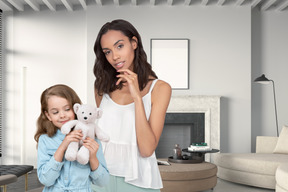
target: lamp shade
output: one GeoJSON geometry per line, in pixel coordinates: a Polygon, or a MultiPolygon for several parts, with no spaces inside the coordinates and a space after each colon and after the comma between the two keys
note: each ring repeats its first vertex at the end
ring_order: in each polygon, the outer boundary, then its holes
{"type": "Polygon", "coordinates": [[[278,125],[277,109],[276,105],[276,101],[275,88],[274,81],[270,79],[269,81],[268,77],[267,79],[263,73],[262,75],[254,80],[255,83],[266,84],[270,84],[268,83],[272,82],[273,87],[274,103],[275,111],[276,127],[277,137],[279,136],[278,125]]]}
{"type": "Polygon", "coordinates": [[[263,73],[262,75],[254,80],[255,83],[265,84],[269,84],[271,80],[267,79],[263,73]]]}

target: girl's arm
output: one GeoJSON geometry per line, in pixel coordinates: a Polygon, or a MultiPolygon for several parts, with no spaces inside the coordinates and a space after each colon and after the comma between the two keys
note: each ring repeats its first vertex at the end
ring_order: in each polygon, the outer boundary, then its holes
{"type": "Polygon", "coordinates": [[[60,175],[61,169],[63,165],[63,162],[56,161],[54,157],[54,154],[57,149],[58,148],[52,149],[55,144],[53,145],[52,142],[55,142],[54,140],[45,135],[41,135],[39,139],[38,145],[37,160],[37,173],[39,180],[43,185],[48,186],[52,186],[60,175]]]}
{"type": "Polygon", "coordinates": [[[98,185],[98,186],[102,186],[106,185],[109,181],[109,174],[104,156],[103,154],[101,142],[99,140],[95,140],[91,138],[87,137],[83,142],[83,144],[89,151],[89,160],[91,171],[90,177],[92,178],[92,183],[98,185]]]}
{"type": "Polygon", "coordinates": [[[82,134],[80,130],[76,130],[66,135],[64,139],[57,149],[55,144],[55,140],[45,135],[41,136],[39,139],[38,148],[37,161],[37,165],[38,167],[37,172],[39,180],[42,184],[46,186],[50,186],[53,185],[60,175],[61,173],[61,169],[64,163],[63,160],[64,154],[68,146],[71,141],[77,141],[77,142],[82,138],[82,134]]]}
{"type": "Polygon", "coordinates": [[[73,131],[66,135],[64,139],[56,151],[54,155],[55,160],[59,162],[62,162],[63,160],[64,155],[66,150],[68,146],[71,142],[79,142],[82,138],[83,136],[81,132],[83,131],[79,130],[73,130],[73,131]]]}
{"type": "Polygon", "coordinates": [[[99,144],[93,139],[89,137],[87,137],[84,141],[83,139],[83,144],[89,151],[89,160],[91,171],[95,171],[98,167],[99,166],[99,162],[97,156],[96,157],[97,152],[99,149],[99,144]]]}
{"type": "Polygon", "coordinates": [[[119,79],[118,78],[117,85],[123,80],[127,81],[127,82],[132,99],[133,98],[135,105],[135,115],[136,131],[138,147],[140,152],[141,156],[148,157],[152,155],[156,148],[158,144],[163,128],[165,119],[166,111],[168,107],[170,101],[171,95],[171,88],[169,84],[163,81],[159,80],[156,84],[152,92],[151,107],[151,113],[148,121],[146,117],[145,111],[142,99],[139,88],[137,75],[128,69],[124,69],[122,70],[118,70],[118,72],[122,72],[122,74],[118,75],[119,79]]]}

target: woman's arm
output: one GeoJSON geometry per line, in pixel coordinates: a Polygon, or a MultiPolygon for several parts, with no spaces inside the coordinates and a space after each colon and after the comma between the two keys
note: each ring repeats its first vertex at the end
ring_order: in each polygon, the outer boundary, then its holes
{"type": "Polygon", "coordinates": [[[171,89],[170,85],[163,81],[159,80],[156,84],[152,92],[151,111],[150,117],[148,122],[147,120],[143,103],[142,98],[135,101],[135,111],[136,131],[138,147],[140,152],[141,156],[148,157],[152,155],[156,148],[158,144],[163,129],[165,118],[166,112],[170,101],[171,95],[171,89]]]}
{"type": "Polygon", "coordinates": [[[145,111],[142,99],[141,93],[139,89],[138,79],[137,74],[128,69],[121,69],[117,71],[121,73],[116,76],[120,79],[115,83],[118,84],[122,81],[126,81],[128,87],[132,98],[133,98],[135,106],[135,120],[136,132],[138,148],[142,157],[148,157],[152,155],[156,148],[158,144],[163,128],[165,119],[166,111],[168,107],[170,101],[171,95],[171,86],[167,83],[163,81],[159,80],[154,87],[151,98],[151,113],[148,121],[146,117],[145,111]]]}
{"type": "Polygon", "coordinates": [[[103,96],[99,96],[97,91],[95,88],[95,99],[97,108],[99,108],[101,101],[103,96]]]}

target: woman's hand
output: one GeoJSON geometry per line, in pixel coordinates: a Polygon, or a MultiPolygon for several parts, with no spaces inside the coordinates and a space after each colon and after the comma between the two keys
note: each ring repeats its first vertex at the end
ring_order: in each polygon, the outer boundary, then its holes
{"type": "Polygon", "coordinates": [[[85,146],[89,151],[89,158],[91,170],[93,171],[97,169],[99,165],[99,163],[98,159],[96,155],[99,148],[99,144],[93,139],[89,137],[86,137],[85,141],[84,139],[83,142],[83,146],[85,146]]]}
{"type": "Polygon", "coordinates": [[[141,98],[140,90],[139,89],[138,78],[137,74],[128,69],[121,69],[117,71],[117,72],[121,73],[116,76],[119,78],[117,82],[116,81],[116,85],[119,85],[122,80],[123,84],[124,85],[128,85],[131,96],[134,100],[141,98]]]}

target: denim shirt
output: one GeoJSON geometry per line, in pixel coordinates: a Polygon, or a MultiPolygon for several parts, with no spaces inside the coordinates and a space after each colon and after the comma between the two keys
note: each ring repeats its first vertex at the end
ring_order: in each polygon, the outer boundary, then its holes
{"type": "Polygon", "coordinates": [[[40,136],[38,144],[37,174],[40,182],[45,186],[43,192],[50,192],[54,191],[61,192],[91,192],[91,183],[100,186],[106,185],[109,181],[109,174],[103,154],[101,142],[97,139],[95,139],[99,145],[99,148],[96,155],[98,159],[99,163],[99,167],[95,171],[91,171],[89,162],[85,165],[80,164],[76,161],[67,161],[64,157],[62,162],[55,161],[54,154],[66,136],[60,132],[62,131],[57,130],[57,132],[53,137],[49,137],[45,134],[40,136]]]}

